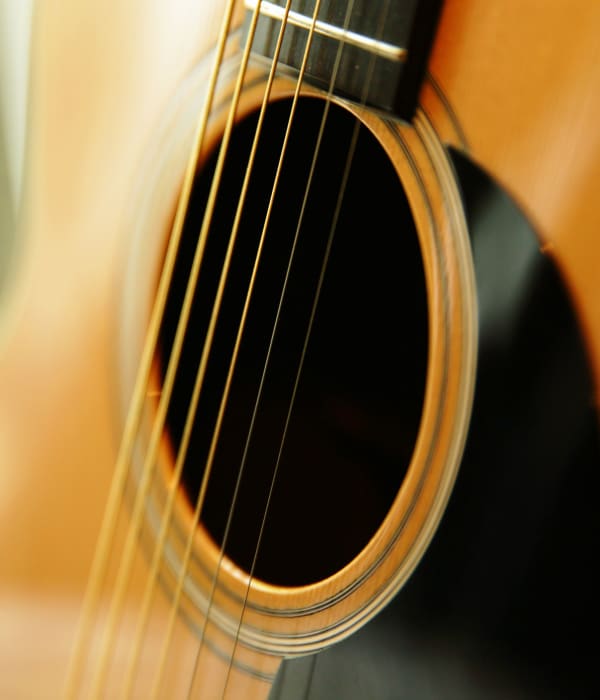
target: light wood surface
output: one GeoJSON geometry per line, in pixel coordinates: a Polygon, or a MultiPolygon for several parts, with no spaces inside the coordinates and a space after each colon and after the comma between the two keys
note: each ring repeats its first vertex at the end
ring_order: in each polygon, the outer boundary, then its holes
{"type": "MultiPolygon", "coordinates": [[[[55,698],[62,679],[114,461],[118,434],[114,337],[119,310],[118,286],[128,244],[119,237],[121,217],[148,137],[176,85],[214,41],[219,2],[111,0],[100,4],[66,0],[60,3],[38,2],[33,33],[31,98],[26,167],[24,220],[20,258],[0,346],[0,697],[55,698]]],[[[505,186],[532,219],[547,250],[557,261],[572,291],[598,379],[600,375],[600,244],[600,201],[595,191],[600,180],[600,6],[596,2],[451,0],[446,3],[430,70],[442,88],[466,136],[470,153],[505,186]]],[[[184,687],[196,647],[193,635],[183,623],[176,633],[178,660],[168,667],[174,695],[184,687]]],[[[269,685],[240,674],[234,678],[230,697],[267,697],[269,685]]],[[[152,626],[158,644],[167,607],[164,597],[157,599],[152,626]]],[[[220,697],[223,670],[218,659],[209,658],[215,685],[214,697],[220,697]]],[[[135,580],[144,577],[141,563],[135,580]]]]}
{"type": "MultiPolygon", "coordinates": [[[[123,258],[129,242],[120,239],[122,217],[148,137],[177,85],[214,42],[221,6],[211,2],[108,2],[101,5],[70,0],[60,3],[40,2],[35,12],[32,42],[30,107],[20,254],[2,330],[0,375],[0,550],[0,696],[8,698],[57,698],[62,687],[82,597],[112,471],[120,427],[117,417],[118,396],[114,346],[123,258]]],[[[184,693],[197,644],[185,626],[179,626],[174,637],[178,660],[167,671],[174,696],[184,693]]],[[[155,622],[169,611],[160,595],[155,606],[155,622]]],[[[159,647],[164,626],[153,624],[154,648],[159,647]]],[[[140,576],[135,575],[133,588],[140,589],[140,576]]],[[[148,697],[142,686],[136,697],[148,697]]]]}

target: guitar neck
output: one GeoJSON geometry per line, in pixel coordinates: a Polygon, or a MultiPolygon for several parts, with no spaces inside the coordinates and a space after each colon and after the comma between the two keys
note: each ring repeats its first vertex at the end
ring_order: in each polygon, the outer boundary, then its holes
{"type": "MultiPolygon", "coordinates": [[[[440,0],[409,0],[402,2],[356,0],[352,3],[335,0],[324,0],[318,5],[313,2],[301,12],[294,9],[298,3],[292,2],[286,19],[286,0],[268,0],[260,3],[259,18],[253,44],[254,53],[270,61],[274,55],[281,22],[285,20],[287,25],[279,61],[295,74],[301,69],[307,39],[312,27],[311,50],[305,73],[306,81],[351,101],[369,106],[385,113],[408,120],[412,119],[434,36],[441,5],[440,0]]],[[[246,0],[245,36],[248,31],[258,0],[246,0]]]]}

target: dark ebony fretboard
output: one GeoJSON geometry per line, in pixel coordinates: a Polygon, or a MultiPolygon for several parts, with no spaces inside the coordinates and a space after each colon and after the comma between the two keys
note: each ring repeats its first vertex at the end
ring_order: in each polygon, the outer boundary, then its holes
{"type": "MultiPolygon", "coordinates": [[[[305,75],[306,80],[326,90],[333,84],[333,93],[359,103],[363,103],[407,120],[412,119],[438,20],[442,0],[321,0],[305,75]]],[[[315,0],[292,0],[279,61],[290,70],[298,71],[302,63],[310,27],[313,23],[315,0]]],[[[253,52],[269,60],[273,57],[284,13],[285,0],[263,0],[260,4],[260,16],[253,44],[253,52]]],[[[258,0],[246,0],[247,14],[245,32],[258,0]]]]}

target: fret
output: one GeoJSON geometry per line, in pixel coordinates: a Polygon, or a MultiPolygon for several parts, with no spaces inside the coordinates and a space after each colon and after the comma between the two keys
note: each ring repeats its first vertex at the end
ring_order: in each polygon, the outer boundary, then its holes
{"type": "MultiPolygon", "coordinates": [[[[333,93],[346,99],[373,107],[390,115],[410,120],[413,115],[439,15],[441,0],[354,0],[350,18],[345,27],[348,3],[341,0],[322,0],[317,18],[305,75],[306,81],[325,90],[329,90],[334,70],[333,93]],[[341,50],[341,60],[335,60],[341,50]]],[[[293,0],[287,20],[279,61],[282,71],[297,73],[302,62],[309,30],[313,24],[315,0],[293,0]]],[[[285,16],[285,0],[260,0],[259,18],[252,48],[254,54],[267,61],[272,60],[281,24],[285,16]]],[[[259,0],[245,0],[246,18],[243,30],[246,34],[253,13],[259,0]]]]}
{"type": "MultiPolygon", "coordinates": [[[[317,34],[341,41],[345,44],[357,47],[367,51],[374,55],[394,61],[401,61],[405,60],[407,53],[406,49],[360,33],[342,28],[334,24],[317,19],[314,30],[317,34]]],[[[285,15],[285,8],[274,3],[262,0],[260,7],[260,15],[281,21],[285,15]]],[[[292,10],[288,14],[287,23],[292,26],[308,30],[312,25],[312,17],[292,10]]],[[[245,6],[247,10],[254,11],[259,0],[245,0],[245,6]]]]}

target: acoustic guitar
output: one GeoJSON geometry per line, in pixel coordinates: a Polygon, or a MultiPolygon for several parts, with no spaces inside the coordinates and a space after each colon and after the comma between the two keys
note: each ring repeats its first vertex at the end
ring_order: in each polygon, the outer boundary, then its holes
{"type": "Polygon", "coordinates": [[[598,482],[598,374],[600,370],[600,284],[597,279],[600,163],[600,5],[583,0],[557,2],[263,0],[135,3],[38,3],[34,16],[24,195],[9,288],[3,293],[0,423],[1,433],[0,696],[8,698],[239,698],[594,697],[593,653],[584,641],[595,607],[594,553],[599,521],[592,499],[598,482]]]}

